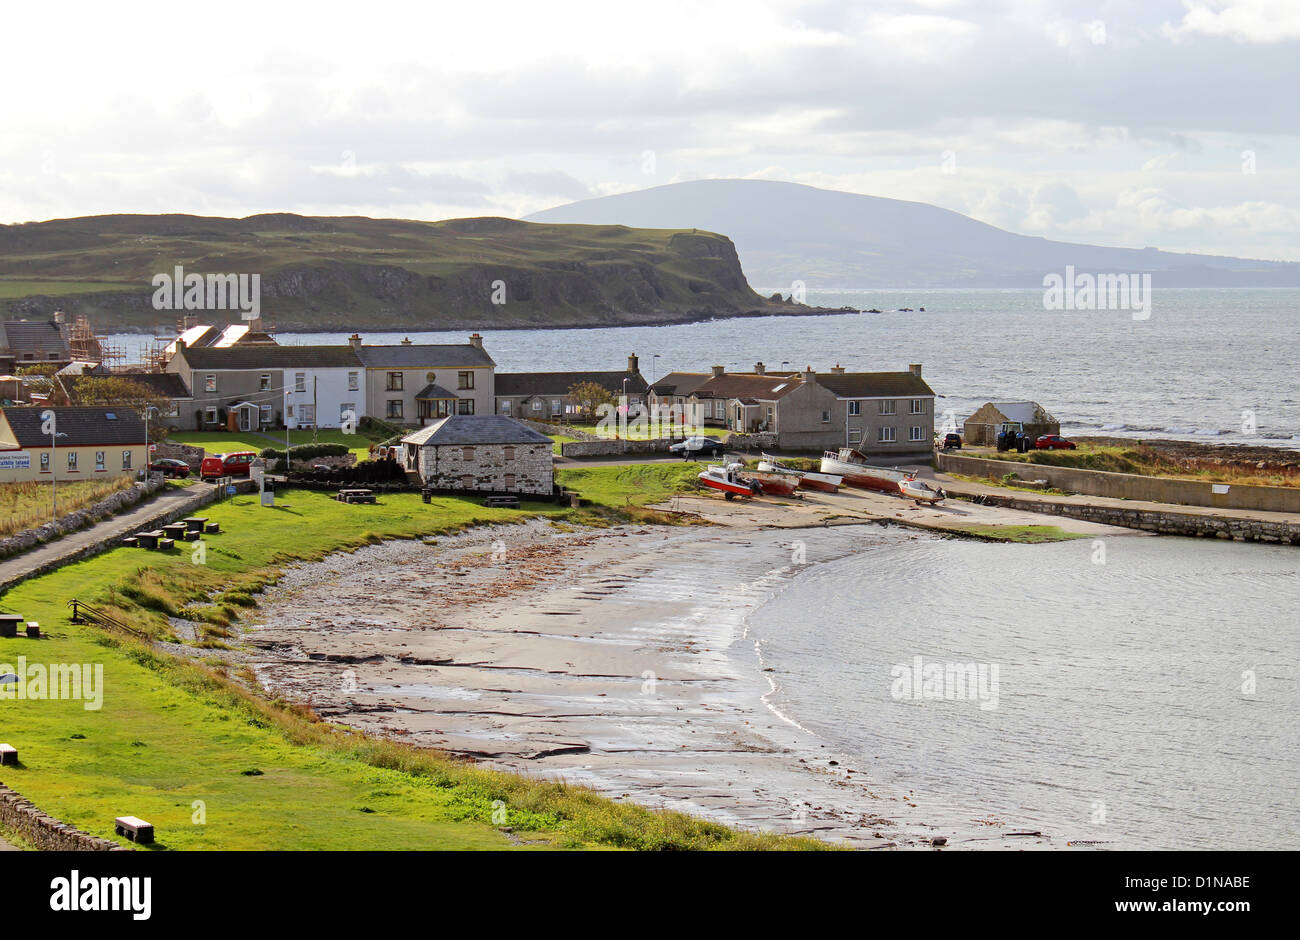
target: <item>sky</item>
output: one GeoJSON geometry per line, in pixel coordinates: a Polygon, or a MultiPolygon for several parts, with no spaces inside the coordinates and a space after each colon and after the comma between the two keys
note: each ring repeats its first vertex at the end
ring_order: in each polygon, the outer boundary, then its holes
{"type": "Polygon", "coordinates": [[[1098,244],[1300,261],[1300,0],[1056,0],[890,0],[886,2],[690,2],[358,3],[279,4],[264,2],[192,6],[172,2],[75,5],[26,4],[6,9],[4,54],[0,58],[0,223],[121,212],[242,216],[264,212],[436,219],[491,215],[516,217],[574,200],[691,179],[763,178],[932,203],[1016,232],[1098,244]]]}

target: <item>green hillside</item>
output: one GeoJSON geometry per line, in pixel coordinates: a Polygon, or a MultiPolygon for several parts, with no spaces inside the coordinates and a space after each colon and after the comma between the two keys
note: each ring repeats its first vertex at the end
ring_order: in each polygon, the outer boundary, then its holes
{"type": "MultiPolygon", "coordinates": [[[[715,317],[796,311],[758,296],[745,281],[733,244],[725,236],[697,230],[639,229],[610,225],[538,224],[500,218],[456,219],[436,223],[354,217],[322,218],[277,214],[235,219],[174,215],[117,215],[0,226],[0,305],[9,317],[42,318],[57,309],[90,316],[98,330],[171,328],[176,313],[154,310],[152,278],[182,265],[187,274],[260,274],[263,318],[280,330],[425,329],[553,327],[680,322],[715,317]],[[505,303],[493,303],[497,282],[503,283],[505,303]]],[[[219,322],[238,317],[237,313],[208,317],[219,322]]]]}

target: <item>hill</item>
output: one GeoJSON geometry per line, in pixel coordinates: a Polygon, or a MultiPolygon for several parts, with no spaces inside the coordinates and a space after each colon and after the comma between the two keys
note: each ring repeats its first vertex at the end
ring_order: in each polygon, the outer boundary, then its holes
{"type": "Polygon", "coordinates": [[[1072,265],[1081,273],[1152,273],[1155,287],[1300,286],[1300,264],[1239,259],[1228,257],[1072,244],[1012,233],[934,205],[820,189],[793,183],[758,180],[704,180],[671,184],[646,190],[586,200],[535,213],[527,218],[537,221],[663,227],[695,226],[726,233],[734,240],[749,282],[761,288],[787,286],[797,279],[812,287],[835,288],[932,287],[1042,287],[1044,275],[1072,265]]]}
{"type": "Polygon", "coordinates": [[[154,310],[152,278],[182,265],[187,274],[261,274],[261,309],[267,322],[284,331],[419,330],[638,325],[796,311],[760,297],[746,284],[733,244],[723,235],[688,229],[640,230],[617,225],[539,224],[497,217],[430,222],[349,217],[325,218],[275,214],[236,219],[173,215],[115,215],[0,226],[0,301],[12,318],[46,317],[56,309],[89,315],[99,331],[171,329],[176,313],[154,310]]]}

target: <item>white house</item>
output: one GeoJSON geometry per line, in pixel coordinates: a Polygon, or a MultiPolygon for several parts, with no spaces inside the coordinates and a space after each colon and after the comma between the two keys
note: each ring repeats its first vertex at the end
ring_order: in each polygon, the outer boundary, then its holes
{"type": "Polygon", "coordinates": [[[335,361],[328,364],[303,362],[284,366],[285,405],[284,410],[286,427],[292,428],[340,428],[351,423],[353,429],[358,420],[367,413],[365,367],[354,354],[353,361],[335,361]]]}

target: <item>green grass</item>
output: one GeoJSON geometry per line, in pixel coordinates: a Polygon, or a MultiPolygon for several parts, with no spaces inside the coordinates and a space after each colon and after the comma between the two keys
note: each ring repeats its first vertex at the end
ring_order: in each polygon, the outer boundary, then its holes
{"type": "MultiPolygon", "coordinates": [[[[29,481],[0,484],[0,538],[50,522],[54,511],[50,481],[29,481]]],[[[134,482],[134,474],[128,473],[101,474],[100,478],[57,482],[57,513],[61,517],[91,505],[120,490],[130,487],[134,482]]]]}
{"type": "MultiPolygon", "coordinates": [[[[64,602],[72,596],[99,605],[157,638],[171,635],[166,613],[186,610],[208,622],[214,641],[285,565],[388,538],[446,532],[471,524],[516,519],[543,512],[561,520],[572,511],[530,503],[522,511],[486,509],[474,501],[442,498],[424,505],[417,494],[387,494],[375,506],[344,506],[316,492],[285,491],[273,510],[240,496],[204,511],[225,530],[207,538],[207,564],[192,564],[189,546],[171,555],[121,548],[18,585],[1,599],[4,608],[41,622],[46,640],[0,639],[0,664],[14,665],[20,655],[40,663],[101,663],[104,671],[103,708],[92,712],[75,700],[7,700],[0,703],[6,714],[6,740],[20,748],[22,765],[7,769],[4,780],[47,812],[96,835],[112,837],[112,818],[129,812],[157,825],[160,849],[506,849],[511,844],[490,822],[495,799],[506,802],[508,825],[548,846],[650,848],[817,848],[812,841],[744,834],[687,816],[614,803],[579,788],[484,770],[435,752],[372,738],[317,721],[308,710],[270,701],[231,677],[223,667],[178,659],[131,638],[68,622],[64,602]],[[196,801],[201,801],[207,821],[195,825],[196,801]]],[[[632,481],[616,479],[599,487],[604,494],[637,488],[632,481]]]]}
{"type": "Polygon", "coordinates": [[[675,494],[694,491],[702,465],[689,462],[676,463],[648,463],[601,467],[564,469],[556,471],[557,482],[580,493],[584,499],[595,501],[600,507],[626,511],[664,500],[675,494]]]}
{"type": "Polygon", "coordinates": [[[950,529],[993,541],[1024,543],[1039,543],[1069,540],[1090,537],[1084,534],[1068,532],[1054,525],[991,525],[970,524],[950,529]]]}
{"type": "Polygon", "coordinates": [[[56,278],[48,280],[31,280],[0,278],[0,300],[16,299],[34,295],[61,296],[73,294],[112,291],[138,290],[140,285],[136,283],[67,280],[56,278]]]}
{"type": "MultiPolygon", "coordinates": [[[[249,450],[258,452],[267,447],[275,446],[271,441],[254,434],[236,432],[206,431],[171,432],[168,436],[168,440],[190,445],[203,447],[209,455],[249,450]]],[[[281,438],[280,447],[284,446],[281,438]]]]}

